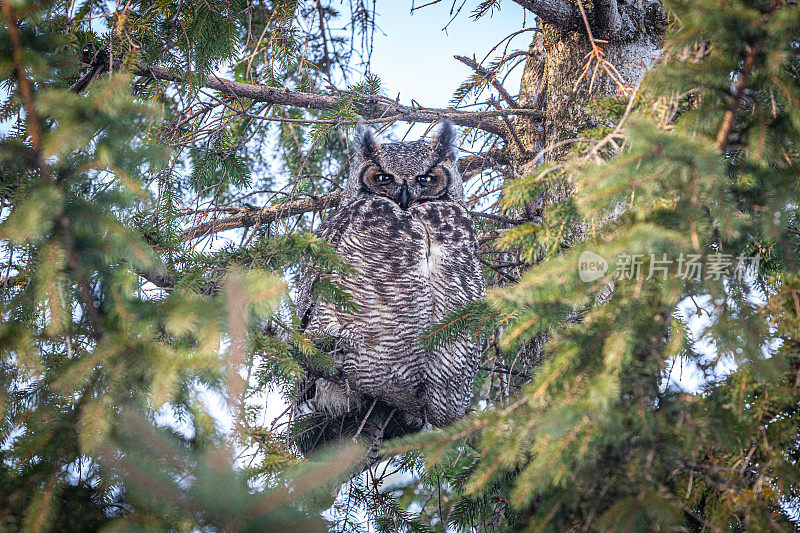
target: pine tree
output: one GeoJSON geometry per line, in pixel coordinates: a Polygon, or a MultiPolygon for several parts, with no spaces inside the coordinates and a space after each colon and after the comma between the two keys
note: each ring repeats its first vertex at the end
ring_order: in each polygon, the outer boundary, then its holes
{"type": "Polygon", "coordinates": [[[545,164],[533,174],[507,183],[506,205],[523,207],[543,191],[566,186],[571,192],[546,209],[533,239],[521,230],[516,242],[535,256],[538,245],[553,251],[515,285],[493,291],[468,321],[473,331],[502,326],[501,348],[513,356],[520,344],[541,333],[549,337],[542,362],[519,393],[507,402],[440,433],[420,436],[397,445],[395,451],[418,449],[447,472],[454,483],[449,520],[461,526],[478,526],[498,511],[515,527],[537,530],[648,530],[678,528],[702,530],[790,530],[797,524],[798,362],[794,347],[800,309],[796,305],[798,88],[798,13],[794,5],[762,3],[670,3],[676,27],[665,44],[665,56],[626,105],[605,105],[618,114],[613,127],[588,130],[563,164],[545,164]],[[610,260],[608,272],[586,282],[577,267],[586,251],[610,260]],[[698,391],[683,390],[669,378],[686,364],[703,374],[698,391]],[[703,260],[703,274],[687,270],[690,256],[703,260]],[[692,335],[691,322],[701,317],[700,334],[692,335]]]}
{"type": "MultiPolygon", "coordinates": [[[[368,65],[376,8],[369,2],[228,1],[2,2],[0,78],[5,92],[0,118],[10,125],[0,140],[0,310],[1,418],[0,523],[7,530],[180,529],[324,529],[363,531],[367,519],[379,531],[622,530],[792,530],[800,507],[798,444],[800,289],[797,216],[800,127],[800,17],[795,1],[650,2],[514,0],[536,18],[535,26],[509,28],[509,39],[532,33],[531,46],[484,59],[458,58],[474,72],[456,91],[449,109],[431,109],[390,98],[368,65]],[[470,416],[446,428],[387,442],[386,461],[346,482],[364,450],[348,446],[329,456],[301,458],[285,417],[264,423],[270,390],[290,399],[306,373],[331,373],[329,355],[302,332],[291,298],[304,268],[347,272],[350,266],[310,231],[338,200],[349,154],[348,136],[358,120],[386,129],[397,121],[430,123],[447,116],[463,129],[463,142],[479,151],[460,160],[480,234],[489,295],[433,326],[420,342],[433,347],[463,333],[481,338],[484,349],[470,416]],[[224,398],[231,428],[219,427],[204,399],[209,393],[224,398]],[[517,64],[524,68],[519,94],[503,85],[503,75],[517,64]],[[675,376],[684,371],[696,374],[697,387],[684,390],[675,376]]],[[[477,20],[513,4],[483,0],[472,5],[477,20]]],[[[332,284],[319,283],[320,296],[348,306],[348,295],[332,284]]]]}

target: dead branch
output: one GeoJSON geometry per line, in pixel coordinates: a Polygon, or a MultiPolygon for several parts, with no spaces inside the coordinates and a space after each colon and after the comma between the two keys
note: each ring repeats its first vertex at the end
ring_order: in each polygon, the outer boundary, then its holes
{"type": "MultiPolygon", "coordinates": [[[[597,43],[607,41],[596,39],[593,35],[587,15],[582,3],[578,0],[577,4],[591,47],[591,51],[585,56],[587,60],[584,66],[582,73],[576,81],[573,87],[573,92],[576,92],[578,86],[583,79],[589,80],[589,86],[588,90],[590,94],[598,75],[602,76],[605,72],[617,87],[618,93],[625,95],[632,93],[636,84],[627,83],[615,66],[604,59],[605,52],[597,43]],[[590,78],[589,71],[594,59],[595,65],[590,78]]],[[[606,4],[613,3],[616,12],[616,0],[608,0],[606,4]]],[[[610,5],[605,6],[610,9],[610,5]]],[[[616,17],[619,18],[618,11],[616,17]]]]}
{"type": "Polygon", "coordinates": [[[191,227],[184,232],[181,238],[184,241],[205,237],[225,230],[266,224],[284,217],[322,210],[337,205],[341,198],[341,192],[336,191],[322,196],[300,199],[260,208],[247,208],[235,215],[210,221],[191,227]]]}
{"type": "MultiPolygon", "coordinates": [[[[508,135],[506,128],[499,118],[506,115],[524,115],[542,119],[542,112],[529,109],[511,109],[471,112],[449,109],[407,106],[382,96],[340,91],[335,94],[320,94],[300,92],[260,85],[244,83],[226,79],[211,75],[199,85],[228,95],[278,105],[320,110],[336,109],[347,98],[352,98],[356,112],[363,117],[370,119],[383,119],[387,121],[426,122],[436,122],[446,118],[458,125],[475,128],[503,137],[508,135]]],[[[186,83],[183,77],[172,73],[166,67],[141,67],[134,73],[142,77],[179,83],[186,83]]],[[[355,121],[334,121],[334,124],[351,124],[355,121]]]]}

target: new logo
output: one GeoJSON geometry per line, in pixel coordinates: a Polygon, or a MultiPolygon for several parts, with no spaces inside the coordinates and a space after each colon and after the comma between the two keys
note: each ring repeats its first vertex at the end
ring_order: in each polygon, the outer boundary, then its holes
{"type": "Polygon", "coordinates": [[[582,251],[579,257],[578,266],[578,270],[580,279],[585,282],[589,282],[594,281],[602,277],[608,269],[608,263],[603,257],[591,251],[582,251]]]}

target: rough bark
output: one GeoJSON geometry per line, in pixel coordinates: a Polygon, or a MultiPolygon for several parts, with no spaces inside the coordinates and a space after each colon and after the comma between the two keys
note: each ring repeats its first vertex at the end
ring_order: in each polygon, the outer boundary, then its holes
{"type": "MultiPolygon", "coordinates": [[[[588,80],[582,79],[575,88],[576,81],[580,78],[587,60],[586,55],[592,48],[585,26],[576,6],[575,11],[581,23],[575,28],[573,17],[568,23],[549,23],[547,12],[539,18],[543,32],[535,36],[530,49],[531,54],[523,72],[519,101],[523,106],[542,111],[544,115],[543,127],[525,117],[518,118],[522,138],[529,150],[534,151],[575,136],[581,130],[598,125],[597,118],[587,109],[587,105],[596,100],[618,94],[618,87],[607,74],[598,73],[590,93],[588,80]]],[[[660,43],[666,29],[666,18],[658,1],[619,0],[594,0],[594,4],[585,1],[584,6],[592,33],[596,39],[608,40],[597,43],[605,53],[605,60],[616,67],[624,81],[633,85],[638,84],[646,70],[658,59],[660,43]]],[[[555,150],[547,158],[558,159],[562,152],[555,150]]],[[[517,2],[525,7],[537,2],[517,2]]],[[[529,162],[527,170],[540,162],[529,162]]]]}
{"type": "MultiPolygon", "coordinates": [[[[520,107],[543,111],[545,109],[546,81],[544,77],[545,58],[544,39],[543,33],[536,32],[528,50],[528,55],[521,79],[519,98],[520,107]]],[[[516,117],[516,124],[523,144],[530,153],[538,153],[542,148],[544,125],[543,120],[532,120],[527,117],[516,117]]]]}

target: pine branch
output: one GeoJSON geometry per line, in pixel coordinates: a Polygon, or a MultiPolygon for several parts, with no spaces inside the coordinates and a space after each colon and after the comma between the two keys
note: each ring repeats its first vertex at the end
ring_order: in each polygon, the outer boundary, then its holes
{"type": "Polygon", "coordinates": [[[471,59],[467,57],[458,55],[454,55],[454,58],[468,66],[481,76],[494,87],[511,108],[518,109],[520,108],[519,104],[514,99],[508,92],[496,77],[496,73],[489,70],[477,63],[476,59],[471,59]]]}
{"type": "MultiPolygon", "coordinates": [[[[382,96],[358,93],[354,103],[355,111],[363,117],[373,119],[383,119],[387,122],[399,121],[428,123],[448,119],[458,125],[479,129],[505,138],[508,134],[502,122],[498,117],[509,115],[524,115],[542,119],[542,112],[529,109],[508,109],[491,111],[471,112],[449,109],[402,105],[395,101],[382,96]]],[[[260,85],[239,82],[213,76],[203,81],[200,85],[233,96],[276,105],[282,105],[301,108],[323,110],[336,109],[343,99],[353,97],[350,92],[340,91],[333,95],[306,93],[260,85]]],[[[185,78],[172,73],[166,67],[141,67],[134,73],[139,76],[156,80],[162,80],[185,83],[185,78]]],[[[343,120],[335,122],[339,124],[352,124],[356,122],[343,120]]]]}

